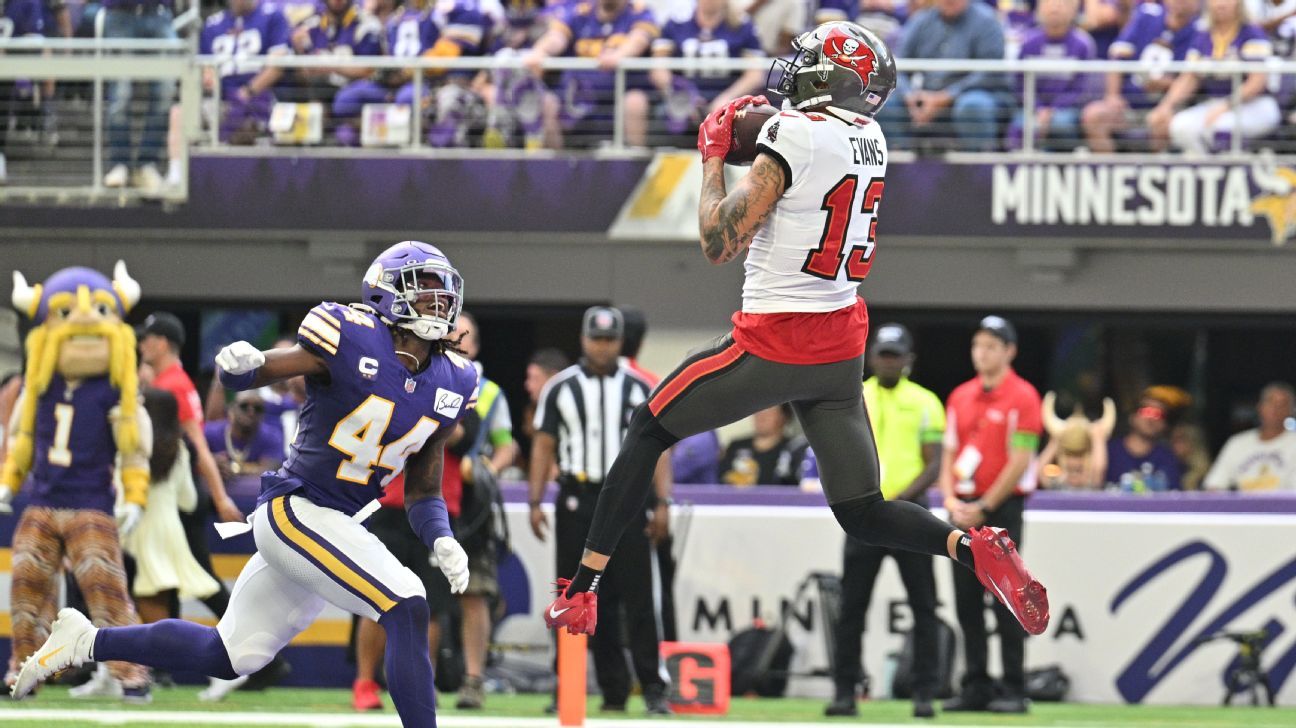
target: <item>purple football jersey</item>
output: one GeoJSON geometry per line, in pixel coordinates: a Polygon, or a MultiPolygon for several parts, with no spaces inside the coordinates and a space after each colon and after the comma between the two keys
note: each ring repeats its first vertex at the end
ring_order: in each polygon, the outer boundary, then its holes
{"type": "Polygon", "coordinates": [[[441,36],[459,46],[459,56],[479,56],[485,53],[493,36],[502,29],[505,21],[504,10],[497,0],[440,0],[434,7],[433,15],[439,28],[441,36]]]}
{"type": "Polygon", "coordinates": [[[671,448],[671,461],[673,481],[677,484],[698,484],[713,485],[719,483],[718,465],[723,451],[715,430],[708,430],[680,440],[671,448]]]}
{"type": "MultiPolygon", "coordinates": [[[[1189,22],[1176,31],[1166,28],[1166,15],[1163,7],[1154,3],[1143,3],[1136,7],[1131,18],[1108,49],[1108,57],[1114,60],[1139,59],[1152,64],[1174,60],[1184,60],[1196,35],[1195,22],[1189,22]]],[[[1157,102],[1142,89],[1147,77],[1141,74],[1125,74],[1123,94],[1132,107],[1149,107],[1157,102]]]]}
{"type": "MultiPolygon", "coordinates": [[[[1212,59],[1221,60],[1263,60],[1272,56],[1272,45],[1262,28],[1255,25],[1243,25],[1231,41],[1224,45],[1216,45],[1209,30],[1199,30],[1194,38],[1186,56],[1186,60],[1212,59]]],[[[1211,74],[1202,76],[1198,91],[1201,94],[1212,97],[1226,97],[1231,94],[1232,83],[1230,74],[1211,74]]]]}
{"type": "MultiPolygon", "coordinates": [[[[696,15],[684,21],[669,21],[662,29],[661,37],[655,40],[652,45],[653,55],[699,59],[719,58],[764,57],[764,52],[757,37],[751,19],[744,19],[740,24],[720,23],[716,28],[703,28],[697,23],[696,15]]],[[[703,68],[682,72],[684,76],[690,79],[701,93],[709,100],[730,86],[738,73],[731,71],[706,69],[702,63],[703,68]]]]}
{"type": "Polygon", "coordinates": [[[382,55],[382,27],[377,19],[352,5],[340,20],[322,7],[318,15],[307,20],[304,25],[308,30],[313,53],[337,53],[358,56],[382,55]]]}
{"type": "Polygon", "coordinates": [[[396,15],[388,22],[387,33],[387,52],[392,56],[402,58],[411,58],[420,56],[434,47],[440,35],[437,25],[430,9],[418,10],[408,6],[405,10],[396,15]]]}
{"type": "Polygon", "coordinates": [[[298,343],[327,362],[328,377],[307,378],[307,398],[301,410],[297,436],[281,470],[263,475],[260,502],[291,493],[302,495],[316,504],[352,514],[381,495],[386,484],[404,469],[406,458],[415,454],[438,429],[452,426],[476,403],[478,374],[470,362],[454,354],[434,355],[423,371],[412,375],[396,355],[388,327],[372,314],[337,303],[322,303],[308,313],[298,331],[298,343]]]}
{"type": "Polygon", "coordinates": [[[290,28],[286,17],[273,4],[263,3],[246,15],[240,17],[223,10],[209,17],[201,33],[199,45],[201,53],[219,57],[223,60],[217,68],[221,79],[221,96],[227,100],[238,89],[249,82],[264,67],[258,58],[275,53],[285,53],[289,50],[290,28]]]}
{"type": "Polygon", "coordinates": [[[43,0],[8,0],[3,7],[3,12],[0,16],[0,39],[27,36],[45,36],[47,31],[43,0]]]}
{"type": "MultiPolygon", "coordinates": [[[[1079,61],[1092,60],[1096,54],[1094,41],[1085,31],[1073,27],[1061,38],[1051,38],[1041,29],[1032,30],[1026,37],[1021,49],[1021,58],[1068,59],[1079,61]]],[[[1089,87],[1090,74],[1077,73],[1042,73],[1036,75],[1036,106],[1052,108],[1077,108],[1089,87]]],[[[1019,77],[1017,82],[1019,96],[1023,91],[1024,79],[1019,77]]]]}
{"type": "MultiPolygon", "coordinates": [[[[639,29],[648,33],[654,40],[660,33],[650,11],[639,0],[631,0],[617,16],[606,23],[597,17],[597,5],[591,2],[571,2],[554,9],[551,26],[565,28],[569,35],[569,42],[564,55],[585,58],[598,58],[605,48],[614,48],[626,41],[632,30],[639,29]]],[[[608,92],[614,87],[614,73],[599,71],[566,71],[563,76],[563,87],[573,82],[590,90],[608,92]]]]}
{"type": "Polygon", "coordinates": [[[84,379],[71,387],[59,374],[54,374],[48,388],[38,401],[32,470],[30,476],[31,504],[45,507],[72,509],[95,509],[112,513],[115,499],[112,482],[116,448],[108,413],[120,403],[120,392],[112,386],[107,376],[84,379]]]}

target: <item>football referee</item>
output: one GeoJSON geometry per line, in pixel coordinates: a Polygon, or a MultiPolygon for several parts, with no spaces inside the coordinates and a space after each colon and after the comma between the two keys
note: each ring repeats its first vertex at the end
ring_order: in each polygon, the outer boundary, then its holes
{"type": "MultiPolygon", "coordinates": [[[[551,378],[541,390],[535,415],[529,483],[530,522],[535,536],[544,542],[549,523],[540,507],[548,476],[557,460],[559,489],[555,505],[556,574],[573,574],[581,559],[604,477],[620,450],[633,411],[647,399],[651,387],[643,377],[618,361],[625,329],[623,316],[616,308],[592,307],[583,314],[581,360],[551,378]]],[[[669,714],[665,675],[659,660],[660,633],[656,606],[660,592],[652,576],[648,509],[643,509],[622,539],[617,559],[596,587],[599,593],[598,629],[590,641],[605,712],[624,712],[631,685],[626,664],[622,634],[628,635],[630,656],[650,715],[669,714]]],[[[656,468],[655,479],[658,503],[653,503],[652,529],[665,529],[667,520],[666,499],[670,486],[669,461],[664,456],[656,468]]]]}

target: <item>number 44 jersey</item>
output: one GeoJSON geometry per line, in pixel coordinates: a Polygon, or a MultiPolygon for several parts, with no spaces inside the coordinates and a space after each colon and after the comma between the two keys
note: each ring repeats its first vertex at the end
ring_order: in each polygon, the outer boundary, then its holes
{"type": "Polygon", "coordinates": [[[371,313],[335,303],[322,303],[309,312],[298,329],[298,343],[327,362],[328,376],[307,378],[307,397],[301,411],[297,435],[281,470],[264,475],[260,503],[293,492],[316,503],[351,515],[379,496],[387,484],[404,469],[407,459],[419,451],[431,436],[442,428],[451,427],[477,402],[477,372],[470,362],[455,353],[433,354],[425,369],[412,375],[395,352],[389,328],[371,313]]]}

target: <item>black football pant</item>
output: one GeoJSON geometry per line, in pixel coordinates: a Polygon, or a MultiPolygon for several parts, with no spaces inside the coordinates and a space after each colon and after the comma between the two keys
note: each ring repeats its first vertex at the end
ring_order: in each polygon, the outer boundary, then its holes
{"type": "MultiPolygon", "coordinates": [[[[594,660],[597,680],[605,705],[625,705],[632,686],[626,658],[627,646],[636,677],[643,688],[665,688],[665,678],[661,668],[656,604],[660,590],[653,576],[651,543],[645,533],[647,513],[641,509],[621,541],[616,561],[610,562],[599,583],[597,628],[589,643],[594,660]]],[[[581,559],[600,490],[598,484],[578,483],[560,478],[559,494],[555,504],[556,573],[565,576],[573,575],[581,559]]]]}
{"type": "Polygon", "coordinates": [[[853,696],[862,678],[861,645],[866,616],[879,571],[885,558],[889,556],[895,560],[908,596],[908,601],[913,617],[914,673],[913,678],[914,698],[935,698],[938,657],[936,608],[937,604],[932,556],[871,545],[848,536],[844,548],[840,611],[836,631],[834,674],[837,696],[853,696]]]}
{"type": "Polygon", "coordinates": [[[644,511],[658,457],[681,438],[728,424],[766,408],[790,402],[817,459],[824,492],[838,522],[848,534],[877,546],[948,556],[947,539],[953,528],[916,503],[882,499],[877,449],[862,397],[863,355],[829,364],[803,365],[776,363],[746,352],[727,334],[688,356],[657,388],[633,416],[625,441],[604,482],[586,546],[596,553],[611,554],[626,527],[644,511]]]}
{"type": "MultiPolygon", "coordinates": [[[[956,610],[964,641],[966,669],[962,682],[964,692],[990,691],[994,686],[987,669],[988,636],[985,618],[987,591],[972,571],[957,565],[953,568],[953,576],[956,610]]],[[[1024,697],[1024,643],[1026,634],[1016,618],[999,600],[991,597],[1003,666],[1003,686],[1008,697],[1024,697]]],[[[1024,496],[1013,496],[1004,501],[995,512],[988,514],[985,525],[1006,529],[1010,537],[1020,549],[1022,545],[1024,496]]]]}

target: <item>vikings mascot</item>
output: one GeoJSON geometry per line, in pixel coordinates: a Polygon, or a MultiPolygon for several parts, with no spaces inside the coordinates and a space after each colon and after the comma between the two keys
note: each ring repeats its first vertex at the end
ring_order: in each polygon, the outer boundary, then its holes
{"type": "MultiPolygon", "coordinates": [[[[118,261],[112,282],[95,270],[77,267],[60,270],[41,284],[29,286],[21,273],[14,272],[13,304],[35,324],[26,341],[27,360],[22,393],[14,409],[7,452],[0,474],[0,509],[9,510],[9,502],[27,478],[29,499],[13,537],[11,603],[14,663],[19,665],[49,637],[50,600],[57,599],[57,577],[66,556],[96,626],[118,626],[139,623],[127,590],[114,510],[113,471],[119,466],[125,506],[118,515],[125,530],[137,524],[147,500],[149,426],[137,396],[138,382],[134,331],[122,320],[140,296],[140,288],[118,261]]],[[[141,666],[115,662],[110,667],[128,695],[147,696],[149,676],[141,666]]]]}

